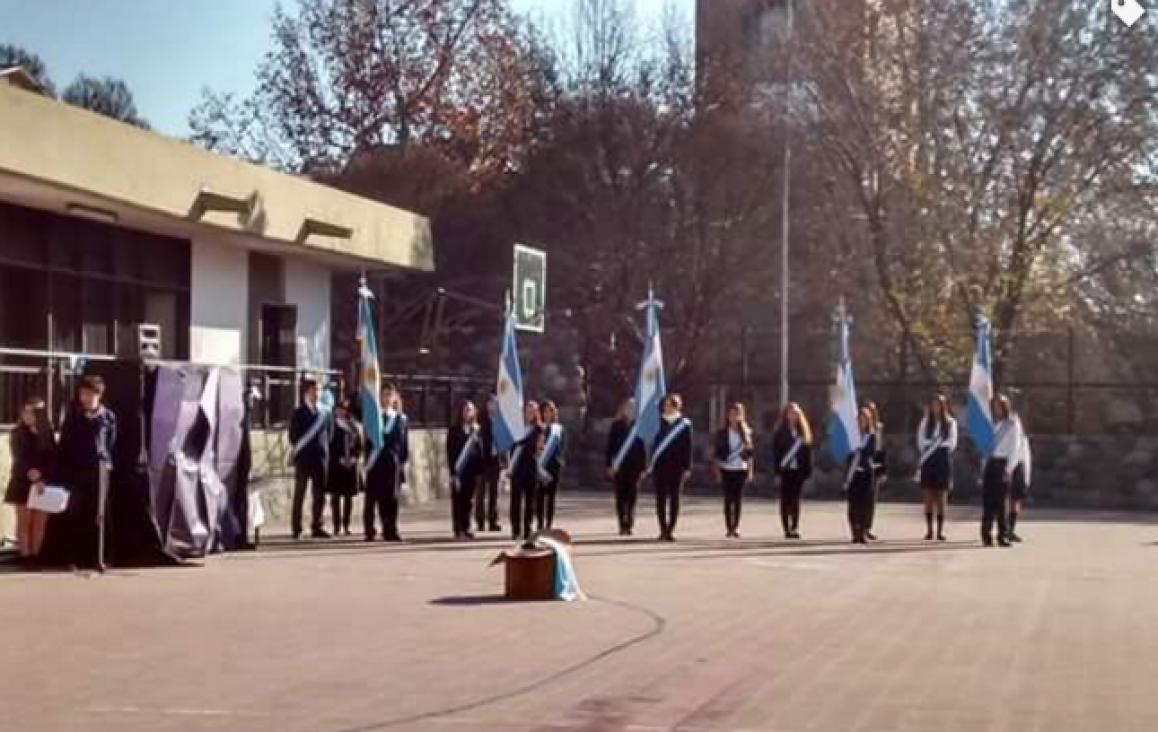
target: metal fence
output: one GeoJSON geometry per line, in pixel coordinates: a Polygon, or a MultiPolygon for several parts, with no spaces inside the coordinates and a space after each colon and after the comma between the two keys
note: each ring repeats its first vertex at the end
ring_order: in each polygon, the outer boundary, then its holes
{"type": "MultiPolygon", "coordinates": [[[[86,354],[53,353],[29,350],[0,348],[0,428],[9,427],[16,421],[24,401],[33,396],[45,398],[58,422],[73,394],[86,362],[114,360],[109,356],[86,354]]],[[[255,365],[238,366],[252,395],[251,425],[259,429],[279,429],[285,426],[297,404],[303,381],[309,378],[328,378],[340,397],[347,386],[338,372],[255,365]]],[[[437,428],[450,424],[458,404],[465,399],[485,400],[490,385],[482,380],[463,377],[407,374],[383,375],[383,383],[392,382],[398,386],[406,409],[414,427],[437,428]]]]}

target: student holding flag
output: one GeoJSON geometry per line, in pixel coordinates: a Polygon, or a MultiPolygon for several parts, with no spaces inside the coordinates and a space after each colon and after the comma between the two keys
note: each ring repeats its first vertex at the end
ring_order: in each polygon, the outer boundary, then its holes
{"type": "Polygon", "coordinates": [[[544,446],[539,459],[539,469],[540,483],[535,503],[536,524],[539,531],[552,528],[554,522],[556,499],[562,472],[565,465],[566,440],[564,427],[559,421],[559,410],[555,403],[548,400],[542,404],[540,411],[544,434],[544,446]]]}
{"type": "Polygon", "coordinates": [[[773,439],[773,451],[774,469],[780,480],[780,513],[785,539],[800,540],[799,528],[803,487],[811,475],[813,467],[813,438],[808,419],[799,405],[794,402],[786,405],[777,424],[773,439]]]}
{"type": "Polygon", "coordinates": [[[381,419],[381,433],[382,445],[373,463],[367,465],[367,469],[364,514],[364,528],[366,541],[373,541],[376,537],[376,518],[381,520],[383,539],[388,542],[401,542],[398,524],[400,491],[405,479],[405,471],[408,460],[408,417],[401,411],[398,390],[394,384],[386,383],[380,392],[380,402],[384,407],[381,419]]]}
{"type": "Polygon", "coordinates": [[[311,534],[313,538],[330,538],[322,524],[325,501],[326,475],[332,426],[329,413],[319,405],[319,384],[315,381],[305,381],[302,389],[301,403],[291,417],[288,436],[292,449],[292,457],[294,468],[294,488],[291,519],[291,529],[294,540],[300,539],[303,532],[303,510],[307,487],[311,497],[311,534]]]}
{"type": "Polygon", "coordinates": [[[925,537],[926,542],[934,540],[934,515],[936,519],[936,540],[945,541],[944,527],[949,494],[952,489],[952,456],[958,444],[958,426],[947,398],[941,393],[931,399],[918,429],[917,440],[919,458],[918,481],[923,493],[927,531],[925,537]]]}
{"type": "Polygon", "coordinates": [[[646,468],[647,460],[646,448],[635,430],[635,399],[626,399],[621,404],[609,431],[606,459],[609,477],[613,480],[618,524],[620,536],[632,537],[634,525],[639,482],[646,468]],[[623,459],[618,459],[622,452],[623,459]]]}
{"type": "Polygon", "coordinates": [[[482,439],[479,426],[478,412],[472,401],[466,401],[460,407],[457,423],[448,430],[446,447],[447,461],[450,470],[452,502],[452,522],[455,539],[474,539],[474,535],[470,532],[472,508],[476,487],[485,465],[482,439]]]}
{"type": "Polygon", "coordinates": [[[848,517],[853,543],[867,543],[867,511],[875,480],[874,460],[877,449],[872,414],[868,409],[858,409],[849,345],[850,335],[850,320],[842,300],[837,311],[839,338],[839,359],[832,401],[832,417],[829,422],[829,446],[832,457],[836,462],[847,466],[844,487],[848,502],[848,517]]]}
{"type": "Polygon", "coordinates": [[[675,542],[674,532],[679,518],[681,494],[684,486],[690,477],[693,459],[692,422],[682,414],[682,396],[670,393],[664,400],[662,417],[648,471],[652,475],[656,493],[656,507],[660,532],[659,541],[675,542]]]}
{"type": "Polygon", "coordinates": [[[730,405],[727,411],[727,424],[715,434],[714,449],[714,471],[723,489],[726,538],[740,538],[738,531],[742,509],[742,496],[744,488],[751,479],[753,471],[754,443],[751,429],[747,423],[744,406],[738,402],[730,405]]]}
{"type": "Polygon", "coordinates": [[[531,537],[540,480],[540,460],[545,442],[545,430],[542,423],[539,405],[533,401],[527,401],[524,410],[524,421],[526,428],[523,437],[514,444],[510,461],[511,494],[510,511],[510,518],[512,526],[512,539],[517,540],[527,540],[531,537]]]}
{"type": "Polygon", "coordinates": [[[994,420],[993,446],[983,470],[982,496],[983,506],[981,529],[982,542],[986,546],[993,546],[994,541],[992,531],[995,522],[997,529],[997,544],[1005,548],[1011,545],[1008,539],[1009,531],[1006,520],[1006,505],[1010,492],[1010,485],[1014,474],[1021,463],[1024,437],[1020,420],[1014,412],[1009,399],[1005,395],[999,394],[994,397],[991,407],[991,413],[994,420]]]}

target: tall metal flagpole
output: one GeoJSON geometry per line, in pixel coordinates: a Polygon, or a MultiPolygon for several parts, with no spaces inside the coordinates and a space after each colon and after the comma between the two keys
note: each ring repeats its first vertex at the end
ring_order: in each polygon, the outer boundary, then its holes
{"type": "Polygon", "coordinates": [[[791,136],[788,116],[792,79],[792,62],[794,38],[794,0],[787,0],[787,28],[788,50],[786,68],[785,97],[783,127],[784,141],[781,226],[781,301],[780,318],[781,346],[780,371],[780,399],[781,407],[789,402],[789,289],[790,273],[789,269],[790,201],[791,136]]]}

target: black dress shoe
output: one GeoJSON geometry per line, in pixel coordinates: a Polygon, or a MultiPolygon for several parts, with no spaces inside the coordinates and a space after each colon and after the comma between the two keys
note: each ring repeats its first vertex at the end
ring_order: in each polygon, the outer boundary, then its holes
{"type": "Polygon", "coordinates": [[[878,537],[870,531],[866,531],[864,538],[870,541],[877,541],[878,537]]]}
{"type": "Polygon", "coordinates": [[[932,541],[934,538],[933,531],[929,531],[925,534],[924,539],[926,541],[932,541]]]}
{"type": "Polygon", "coordinates": [[[323,529],[319,528],[311,529],[311,537],[315,539],[327,539],[331,538],[331,535],[323,529]]]}
{"type": "Polygon", "coordinates": [[[1015,533],[1009,532],[1007,539],[1008,541],[1014,543],[1023,543],[1021,537],[1015,533]]]}
{"type": "Polygon", "coordinates": [[[998,540],[998,545],[1003,548],[1008,548],[1013,545],[1006,539],[1003,538],[998,540]]]}
{"type": "Polygon", "coordinates": [[[364,536],[364,541],[367,542],[372,542],[376,540],[376,536],[373,534],[368,534],[364,536]]]}
{"type": "Polygon", "coordinates": [[[502,532],[503,528],[501,524],[495,523],[491,523],[488,530],[492,532],[502,532]]]}
{"type": "Polygon", "coordinates": [[[937,536],[937,540],[941,542],[943,542],[947,541],[947,538],[945,534],[941,533],[940,532],[937,536]]]}
{"type": "Polygon", "coordinates": [[[982,540],[984,547],[993,547],[994,545],[993,539],[988,537],[983,537],[982,540]]]}

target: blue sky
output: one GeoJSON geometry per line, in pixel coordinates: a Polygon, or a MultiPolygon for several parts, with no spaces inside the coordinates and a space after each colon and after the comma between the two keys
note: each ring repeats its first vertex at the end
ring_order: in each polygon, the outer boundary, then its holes
{"type": "MultiPolygon", "coordinates": [[[[122,77],[133,90],[141,113],[160,131],[184,136],[188,113],[206,87],[219,91],[247,92],[252,88],[254,67],[268,47],[269,17],[278,0],[0,0],[0,43],[10,43],[28,48],[43,57],[59,90],[81,72],[122,77]]],[[[517,10],[551,18],[570,7],[568,0],[511,0],[517,10]]],[[[693,0],[635,0],[640,16],[659,16],[669,2],[690,16],[693,0]]]]}

